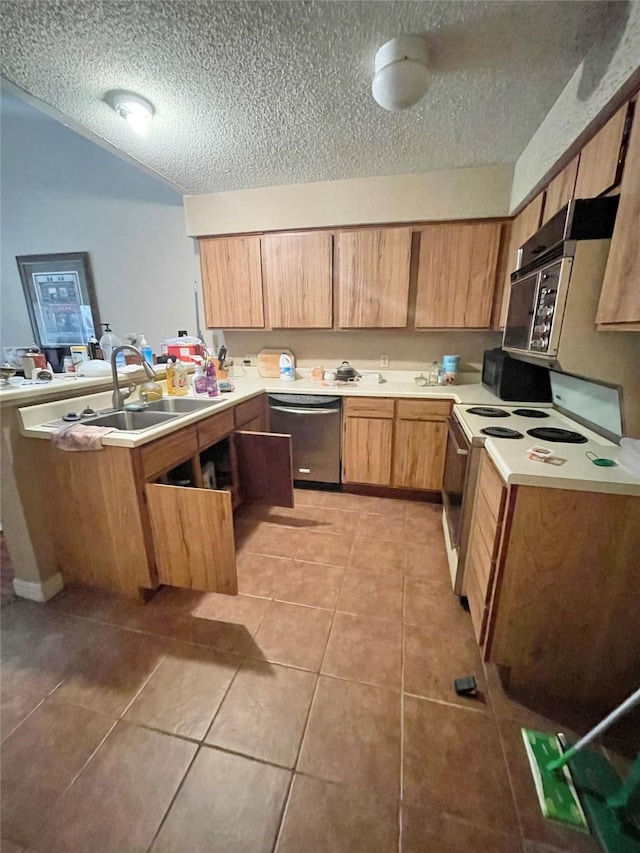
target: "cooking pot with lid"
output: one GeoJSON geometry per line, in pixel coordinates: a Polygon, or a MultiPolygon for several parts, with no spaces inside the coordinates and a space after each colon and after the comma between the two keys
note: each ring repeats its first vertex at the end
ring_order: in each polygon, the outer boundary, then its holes
{"type": "Polygon", "coordinates": [[[348,361],[343,361],[341,365],[336,370],[336,379],[340,381],[348,381],[360,378],[360,374],[350,365],[348,361]]]}

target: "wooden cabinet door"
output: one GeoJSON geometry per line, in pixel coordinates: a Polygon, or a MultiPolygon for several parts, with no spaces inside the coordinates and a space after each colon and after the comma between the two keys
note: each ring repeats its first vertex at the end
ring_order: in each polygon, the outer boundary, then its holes
{"type": "Polygon", "coordinates": [[[620,201],[596,317],[597,324],[609,324],[606,329],[640,331],[640,249],[638,244],[640,232],[640,110],[635,117],[630,138],[620,192],[620,201]]]}
{"type": "Polygon", "coordinates": [[[393,419],[378,417],[371,418],[357,417],[345,417],[344,422],[343,453],[342,465],[343,469],[343,482],[364,484],[383,485],[391,485],[391,471],[393,428],[393,419]]]}
{"type": "Polygon", "coordinates": [[[292,451],[291,436],[282,434],[239,431],[234,436],[239,487],[243,500],[248,502],[288,507],[294,507],[292,451]]]}
{"type": "Polygon", "coordinates": [[[546,190],[546,198],[544,208],[544,222],[546,222],[574,198],[575,187],[578,169],[579,156],[577,156],[551,181],[546,190]]]}
{"type": "Polygon", "coordinates": [[[411,229],[390,227],[338,232],[336,239],[336,264],[339,306],[339,327],[344,328],[405,328],[407,324],[411,245],[411,229]]]}
{"type": "Polygon", "coordinates": [[[431,421],[398,419],[395,424],[392,485],[401,487],[439,491],[442,487],[442,482],[446,449],[447,426],[445,420],[435,420],[431,421]]]}
{"type": "Polygon", "coordinates": [[[621,169],[620,155],[629,105],[625,104],[584,147],[581,152],[575,191],[575,198],[590,198],[600,195],[613,187],[620,181],[621,169]]]}
{"type": "Polygon", "coordinates": [[[420,243],[415,321],[416,328],[490,328],[502,227],[501,223],[431,224],[420,231],[420,243]]]}
{"type": "Polygon", "coordinates": [[[159,582],[173,586],[234,595],[237,591],[232,501],[230,492],[147,483],[145,490],[155,552],[159,582]]]}
{"type": "Polygon", "coordinates": [[[264,318],[261,263],[259,236],[222,238],[200,238],[199,243],[205,320],[207,328],[264,328],[264,318]]]}
{"type": "Polygon", "coordinates": [[[523,209],[513,221],[512,224],[507,255],[507,263],[497,327],[503,329],[507,313],[510,290],[510,275],[516,269],[519,249],[538,229],[542,220],[544,201],[544,192],[541,192],[523,209]]]}
{"type": "Polygon", "coordinates": [[[261,240],[262,266],[269,325],[275,328],[331,328],[333,324],[332,303],[332,234],[324,232],[264,235],[261,240]]]}

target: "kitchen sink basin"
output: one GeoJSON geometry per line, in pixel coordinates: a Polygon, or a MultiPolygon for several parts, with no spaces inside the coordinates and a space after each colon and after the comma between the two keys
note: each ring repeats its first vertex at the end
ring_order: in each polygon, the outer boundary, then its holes
{"type": "Polygon", "coordinates": [[[182,414],[200,410],[223,401],[221,397],[210,398],[208,397],[200,399],[181,397],[169,397],[149,403],[145,411],[163,413],[167,412],[172,413],[178,413],[182,414]]]}
{"type": "Polygon", "coordinates": [[[135,431],[144,430],[172,420],[178,417],[178,415],[166,412],[162,412],[143,410],[145,411],[118,411],[99,416],[86,421],[87,425],[106,427],[110,427],[121,430],[126,430],[135,431]]]}

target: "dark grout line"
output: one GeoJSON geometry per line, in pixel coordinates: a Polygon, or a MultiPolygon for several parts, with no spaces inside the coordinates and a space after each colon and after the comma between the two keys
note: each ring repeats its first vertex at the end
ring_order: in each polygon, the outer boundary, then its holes
{"type": "Polygon", "coordinates": [[[186,769],[185,772],[176,789],[152,839],[150,844],[146,849],[147,853],[152,849],[160,833],[175,802],[196,759],[200,752],[201,746],[199,746],[195,751],[193,756],[186,769]]]}

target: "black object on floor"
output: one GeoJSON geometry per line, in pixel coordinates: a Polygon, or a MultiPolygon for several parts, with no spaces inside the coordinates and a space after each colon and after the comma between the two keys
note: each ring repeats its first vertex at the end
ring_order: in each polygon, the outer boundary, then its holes
{"type": "Polygon", "coordinates": [[[466,676],[454,680],[454,687],[457,694],[464,696],[471,696],[476,695],[477,687],[477,683],[474,676],[466,676]]]}

